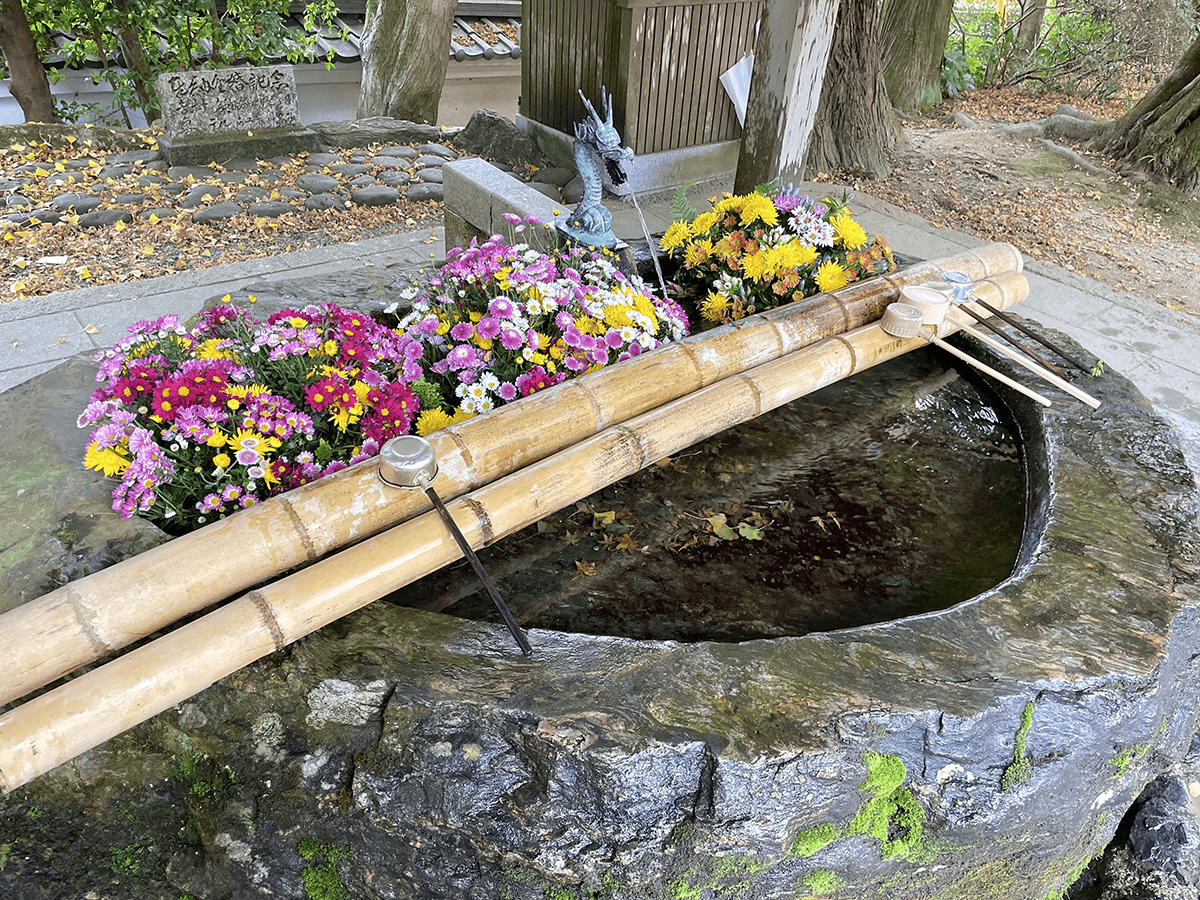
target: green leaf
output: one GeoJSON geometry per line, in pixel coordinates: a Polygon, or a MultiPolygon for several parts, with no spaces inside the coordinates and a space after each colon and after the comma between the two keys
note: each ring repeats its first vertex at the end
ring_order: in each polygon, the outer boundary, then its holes
{"type": "Polygon", "coordinates": [[[737,540],[737,533],[728,525],[724,514],[718,514],[707,518],[707,519],[715,534],[723,540],[737,540]]]}
{"type": "Polygon", "coordinates": [[[693,181],[680,186],[673,196],[671,205],[674,221],[688,222],[696,218],[700,213],[691,204],[687,197],[687,191],[698,183],[693,181]]]}
{"type": "Polygon", "coordinates": [[[318,461],[322,463],[328,463],[333,457],[333,451],[327,440],[323,439],[319,442],[315,454],[318,461]]]}
{"type": "Polygon", "coordinates": [[[737,531],[742,537],[751,540],[762,540],[762,529],[754,526],[747,522],[743,522],[738,524],[737,531]]]}

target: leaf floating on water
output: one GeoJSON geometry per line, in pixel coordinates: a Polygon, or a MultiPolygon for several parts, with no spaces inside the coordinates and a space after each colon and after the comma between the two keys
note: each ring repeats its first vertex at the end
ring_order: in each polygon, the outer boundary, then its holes
{"type": "Polygon", "coordinates": [[[747,522],[743,522],[738,525],[737,531],[742,537],[751,540],[762,540],[762,529],[754,526],[747,522]]]}
{"type": "Polygon", "coordinates": [[[717,514],[707,518],[707,519],[714,533],[720,538],[724,540],[735,540],[738,534],[727,524],[727,520],[725,514],[717,514]]]}

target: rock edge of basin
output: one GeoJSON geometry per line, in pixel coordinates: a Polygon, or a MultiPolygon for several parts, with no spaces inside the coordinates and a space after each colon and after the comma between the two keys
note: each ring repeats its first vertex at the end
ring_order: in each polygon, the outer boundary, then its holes
{"type": "Polygon", "coordinates": [[[1042,898],[1064,889],[1106,844],[1146,783],[1185,756],[1196,728],[1198,568],[1195,482],[1167,425],[1128,381],[1112,371],[1085,383],[1105,404],[1094,413],[965,341],[972,353],[1060,402],[1045,412],[1016,393],[1003,393],[1027,448],[1031,500],[1026,539],[1015,576],[985,594],[943,612],[831,633],[733,644],[681,644],[534,631],[535,659],[516,655],[503,628],[377,603],[214,685],[208,691],[0,800],[0,824],[12,843],[0,880],[23,897],[51,897],[66,884],[93,889],[97,880],[72,864],[91,853],[108,868],[103,898],[300,896],[320,876],[359,897],[783,898],[816,895],[892,898],[1042,898]]]}

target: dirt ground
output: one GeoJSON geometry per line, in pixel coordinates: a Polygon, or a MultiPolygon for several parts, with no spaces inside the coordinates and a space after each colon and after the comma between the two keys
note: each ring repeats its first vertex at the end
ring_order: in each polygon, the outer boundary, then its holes
{"type": "Polygon", "coordinates": [[[1122,102],[1086,103],[1074,98],[1051,96],[1031,98],[1011,90],[975,92],[944,108],[945,117],[905,125],[906,142],[892,155],[893,172],[882,180],[861,180],[839,172],[825,178],[846,183],[944,226],[985,238],[1012,242],[1026,255],[1102,281],[1111,287],[1150,297],[1171,308],[1200,317],[1200,199],[1132,173],[1120,174],[1111,161],[1063,140],[1057,143],[1076,151],[1106,174],[1092,174],[1034,140],[998,133],[991,127],[997,124],[1034,121],[1051,114],[1064,102],[1102,118],[1113,119],[1126,109],[1122,102]],[[963,112],[982,127],[974,129],[953,126],[947,119],[952,112],[963,112]]]}

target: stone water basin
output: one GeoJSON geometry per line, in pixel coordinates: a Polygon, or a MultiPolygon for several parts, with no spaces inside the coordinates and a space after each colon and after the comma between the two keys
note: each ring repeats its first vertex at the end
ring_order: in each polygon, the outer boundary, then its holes
{"type": "MultiPolygon", "coordinates": [[[[60,896],[65,885],[81,894],[104,872],[105,898],[304,896],[310,881],[365,898],[1044,898],[1068,887],[1149,781],[1183,756],[1197,724],[1197,488],[1170,431],[1146,400],[1119,374],[1109,372],[1086,383],[1103,402],[1097,413],[1039,385],[968,341],[969,351],[1057,401],[1048,411],[1013,393],[999,394],[1004,413],[983,426],[996,453],[979,457],[947,441],[948,456],[968,465],[955,488],[912,490],[935,504],[996,474],[971,467],[1015,466],[1013,482],[1029,501],[998,532],[1021,534],[982,588],[940,576],[968,554],[943,530],[939,556],[879,566],[874,592],[919,603],[875,610],[868,623],[758,615],[751,604],[737,623],[702,619],[712,608],[686,606],[678,640],[532,627],[533,659],[517,653],[507,632],[485,606],[477,619],[377,602],[234,675],[0,801],[0,829],[21,839],[0,882],[26,898],[60,896]],[[141,875],[109,875],[122,847],[136,855],[141,875]],[[957,591],[930,590],[939,580],[959,583],[957,591]],[[1000,425],[1011,423],[1021,452],[1000,425]]],[[[586,602],[602,567],[584,540],[565,542],[569,531],[648,538],[653,527],[674,542],[685,563],[689,553],[746,555],[752,538],[713,543],[704,500],[724,491],[749,499],[720,511],[732,527],[750,519],[760,499],[764,544],[790,527],[797,553],[817,547],[828,572],[848,546],[834,543],[880,514],[856,511],[852,488],[788,471],[788,480],[737,469],[728,455],[744,441],[752,455],[772,456],[781,438],[753,429],[704,454],[677,457],[699,527],[683,529],[684,518],[631,507],[633,529],[606,531],[621,522],[616,494],[567,513],[526,545],[544,541],[597,564],[597,575],[555,575],[586,602]],[[768,501],[792,484],[791,511],[773,517],[768,501]]],[[[933,372],[908,378],[912,410],[963,381],[933,372]]],[[[469,613],[468,579],[442,581],[422,600],[469,613]]],[[[877,419],[881,457],[910,445],[896,421],[877,419]]],[[[490,558],[501,576],[520,579],[505,550],[490,558]]],[[[635,485],[647,497],[667,472],[640,475],[635,485]]],[[[516,580],[507,594],[516,611],[529,599],[516,580]]],[[[882,528],[866,542],[865,553],[881,552],[882,528]]],[[[799,444],[816,428],[786,427],[799,444]]]]}

